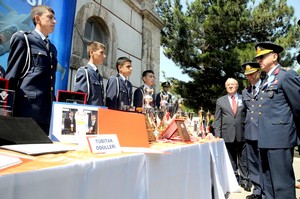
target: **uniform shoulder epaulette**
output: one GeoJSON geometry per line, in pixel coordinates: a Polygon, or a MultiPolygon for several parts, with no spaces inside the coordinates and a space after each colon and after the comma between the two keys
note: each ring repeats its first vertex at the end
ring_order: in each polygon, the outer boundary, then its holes
{"type": "Polygon", "coordinates": [[[281,70],[286,72],[288,69],[284,67],[282,67],[281,70]]]}
{"type": "Polygon", "coordinates": [[[28,35],[30,32],[31,34],[31,31],[27,31],[19,30],[20,33],[28,35]]]}

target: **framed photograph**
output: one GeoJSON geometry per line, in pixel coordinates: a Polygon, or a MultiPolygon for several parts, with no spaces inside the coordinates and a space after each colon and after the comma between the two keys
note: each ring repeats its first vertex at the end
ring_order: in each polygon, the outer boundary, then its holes
{"type": "Polygon", "coordinates": [[[173,135],[178,131],[179,136],[180,134],[181,141],[188,142],[186,141],[190,141],[190,136],[187,130],[186,126],[184,122],[184,119],[176,119],[172,121],[162,134],[162,137],[166,139],[172,139],[173,135]]]}
{"type": "Polygon", "coordinates": [[[58,90],[57,99],[58,102],[64,102],[78,104],[86,104],[86,102],[87,94],[82,92],[74,92],[63,90],[58,90]]]}
{"type": "Polygon", "coordinates": [[[68,103],[54,102],[53,104],[51,121],[50,128],[49,136],[52,141],[56,141],[74,143],[79,143],[82,138],[88,135],[98,134],[97,122],[98,118],[98,109],[103,107],[87,105],[79,104],[72,104],[68,103]]]}
{"type": "Polygon", "coordinates": [[[190,136],[187,130],[186,126],[184,122],[184,120],[182,120],[178,119],[177,121],[176,119],[176,122],[178,130],[180,136],[182,141],[187,142],[185,141],[190,141],[190,136]]]}

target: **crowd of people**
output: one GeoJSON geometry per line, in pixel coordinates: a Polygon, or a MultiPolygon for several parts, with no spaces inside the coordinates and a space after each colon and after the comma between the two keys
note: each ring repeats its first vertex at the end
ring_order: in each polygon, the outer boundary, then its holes
{"type": "MultiPolygon", "coordinates": [[[[55,85],[55,74],[57,67],[57,51],[55,47],[48,38],[48,35],[53,32],[56,24],[55,13],[53,9],[45,5],[39,5],[32,8],[30,16],[36,29],[27,32],[21,31],[17,32],[12,36],[6,71],[1,69],[1,76],[9,80],[9,89],[15,90],[15,98],[13,115],[17,117],[30,117],[35,120],[45,133],[49,133],[51,113],[52,109],[52,102],[56,100],[54,91],[55,85]]],[[[146,88],[153,89],[155,78],[153,70],[147,70],[142,73],[142,79],[144,83],[142,86],[136,89],[133,96],[133,87],[131,83],[128,79],[132,71],[132,61],[126,57],[119,57],[116,62],[117,75],[109,78],[105,89],[104,87],[103,78],[98,71],[98,67],[102,65],[106,57],[105,50],[105,45],[96,41],[92,41],[87,45],[88,63],[77,70],[75,80],[74,91],[79,92],[83,92],[87,94],[87,104],[99,106],[106,106],[110,109],[121,110],[127,110],[129,106],[133,105],[137,108],[143,107],[143,95],[146,88]]],[[[172,101],[172,97],[168,91],[163,91],[163,93],[158,93],[156,98],[153,92],[153,99],[149,105],[155,108],[155,98],[160,104],[160,97],[166,94],[168,103],[172,101]]],[[[171,86],[169,82],[162,83],[164,89],[168,90],[171,86]]]]}
{"type": "MultiPolygon", "coordinates": [[[[300,103],[299,97],[300,89],[300,77],[294,70],[285,70],[280,64],[280,53],[284,50],[281,46],[271,43],[259,43],[255,46],[257,62],[249,62],[242,65],[249,84],[239,95],[238,91],[238,80],[229,77],[225,83],[227,95],[221,97],[216,101],[215,120],[213,125],[215,136],[223,138],[238,182],[245,190],[250,192],[253,185],[253,192],[246,199],[275,198],[296,198],[295,191],[295,180],[293,167],[294,147],[300,144],[297,134],[297,127],[299,133],[300,103]],[[262,80],[261,75],[262,70],[266,72],[266,77],[262,80]]],[[[14,116],[21,117],[32,117],[48,135],[49,131],[52,103],[55,99],[55,74],[57,66],[57,48],[48,40],[48,35],[53,32],[56,23],[54,11],[49,7],[44,5],[34,6],[31,12],[31,17],[36,29],[28,32],[18,32],[12,35],[6,73],[1,70],[1,74],[9,81],[9,88],[15,91],[14,116]]],[[[89,57],[88,64],[79,68],[76,73],[74,91],[87,93],[87,104],[99,106],[106,106],[110,109],[121,110],[132,105],[136,108],[143,106],[144,102],[143,96],[146,90],[154,89],[155,73],[151,70],[147,70],[142,73],[142,79],[144,84],[133,92],[133,86],[128,79],[132,72],[132,61],[126,57],[119,57],[116,62],[117,75],[109,78],[104,90],[103,78],[98,71],[98,67],[103,64],[106,57],[105,52],[105,47],[101,42],[93,41],[87,45],[87,53],[89,57]]],[[[157,94],[153,94],[150,106],[160,108],[165,103],[172,103],[172,95],[168,92],[171,86],[168,81],[162,84],[163,91],[157,94]]],[[[71,111],[68,120],[64,124],[72,131],[76,128],[72,123],[73,116],[71,111]]],[[[95,131],[93,126],[90,131],[95,131]]]]}
{"type": "Polygon", "coordinates": [[[238,81],[230,77],[225,83],[225,87],[227,91],[227,95],[220,97],[216,103],[215,121],[214,125],[215,131],[215,136],[223,138],[235,173],[238,181],[246,191],[250,191],[253,184],[252,194],[247,196],[246,199],[258,199],[265,198],[267,199],[296,198],[295,186],[295,177],[293,167],[294,147],[299,145],[299,125],[300,103],[299,99],[300,87],[300,76],[293,70],[288,70],[280,65],[280,57],[283,47],[269,42],[262,42],[255,45],[257,62],[249,62],[242,65],[244,72],[250,85],[242,91],[242,95],[237,93],[238,87],[238,81]],[[261,71],[266,72],[266,78],[261,78],[261,71]]]}

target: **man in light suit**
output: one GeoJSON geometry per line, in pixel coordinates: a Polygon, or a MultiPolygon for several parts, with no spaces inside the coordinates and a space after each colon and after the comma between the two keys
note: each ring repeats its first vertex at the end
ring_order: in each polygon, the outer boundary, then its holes
{"type": "Polygon", "coordinates": [[[261,164],[259,160],[259,151],[257,146],[258,138],[258,100],[257,95],[258,97],[259,88],[262,84],[262,80],[260,79],[261,75],[260,65],[256,62],[243,63],[242,67],[249,83],[249,86],[242,91],[243,100],[245,107],[247,110],[245,126],[245,134],[244,134],[246,141],[247,152],[249,173],[250,179],[254,186],[252,194],[247,196],[246,199],[261,199],[262,191],[259,172],[261,168],[261,164]]]}
{"type": "Polygon", "coordinates": [[[132,70],[131,60],[129,58],[125,57],[121,57],[117,59],[116,67],[118,72],[117,76],[111,76],[108,81],[106,88],[106,105],[109,109],[120,110],[124,109],[125,106],[131,106],[132,102],[132,85],[128,79],[128,78],[131,74],[132,70]]]}
{"type": "Polygon", "coordinates": [[[105,57],[106,57],[105,52],[105,47],[102,43],[94,41],[88,44],[87,49],[87,53],[89,56],[89,60],[88,64],[84,67],[80,67],[77,72],[76,74],[75,81],[75,91],[78,92],[83,92],[87,94],[87,104],[99,106],[104,106],[104,98],[103,79],[99,72],[97,66],[103,64],[105,57]]]}
{"type": "Polygon", "coordinates": [[[297,138],[296,125],[293,118],[298,118],[300,114],[300,102],[299,98],[300,88],[300,76],[293,70],[285,71],[279,63],[280,59],[280,53],[284,50],[281,46],[271,43],[263,42],[256,45],[256,58],[262,70],[266,72],[267,76],[261,87],[258,97],[259,101],[258,118],[258,131],[259,129],[258,145],[262,167],[261,173],[263,185],[263,198],[273,199],[274,198],[296,198],[295,189],[295,179],[293,167],[294,147],[296,144],[297,138]]]}
{"type": "Polygon", "coordinates": [[[248,174],[246,147],[244,135],[245,110],[242,101],[242,95],[237,93],[238,87],[238,82],[232,78],[228,78],[225,84],[227,95],[221,97],[217,99],[216,105],[215,116],[215,136],[223,138],[229,155],[232,166],[238,181],[241,186],[247,191],[251,191],[248,174]]]}
{"type": "Polygon", "coordinates": [[[32,8],[31,14],[32,20],[35,26],[35,30],[30,32],[17,32],[11,38],[6,77],[9,81],[9,86],[11,90],[15,90],[15,99],[13,115],[17,117],[30,117],[34,119],[44,131],[47,134],[49,134],[50,121],[52,108],[52,103],[55,99],[54,89],[55,85],[55,74],[57,66],[57,51],[55,47],[48,39],[48,35],[53,32],[56,22],[54,12],[50,7],[44,5],[40,5],[32,8]]]}

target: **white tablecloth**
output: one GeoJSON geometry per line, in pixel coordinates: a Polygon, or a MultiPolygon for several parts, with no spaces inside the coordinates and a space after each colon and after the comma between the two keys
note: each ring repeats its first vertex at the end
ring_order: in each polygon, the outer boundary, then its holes
{"type": "Polygon", "coordinates": [[[225,198],[224,195],[228,192],[240,192],[240,188],[234,174],[228,154],[223,140],[219,140],[218,142],[210,142],[209,144],[211,156],[211,175],[213,183],[214,191],[214,198],[217,199],[221,199],[225,198]]]}
{"type": "MultiPolygon", "coordinates": [[[[239,191],[239,187],[235,179],[234,175],[223,140],[199,144],[177,145],[163,149],[170,154],[124,154],[124,155],[96,158],[88,158],[84,160],[75,160],[67,164],[34,170],[27,170],[23,172],[4,174],[0,174],[0,199],[101,199],[191,199],[195,198],[202,199],[208,199],[212,198],[212,193],[211,188],[214,187],[213,195],[217,198],[222,199],[226,192],[234,192],[239,191]]],[[[64,154],[60,157],[59,161],[64,161],[64,154]]]]}
{"type": "Polygon", "coordinates": [[[146,155],[146,159],[148,190],[148,199],[193,199],[200,198],[207,199],[211,198],[211,187],[209,146],[208,142],[203,144],[198,144],[182,146],[166,150],[172,154],[159,156],[153,155],[146,155]]]}
{"type": "Polygon", "coordinates": [[[95,159],[92,161],[85,161],[73,163],[68,165],[33,171],[0,176],[0,198],[3,199],[94,199],[99,198],[110,199],[123,199],[146,198],[147,191],[146,183],[145,160],[143,154],[134,154],[125,156],[101,159],[95,159]]]}

